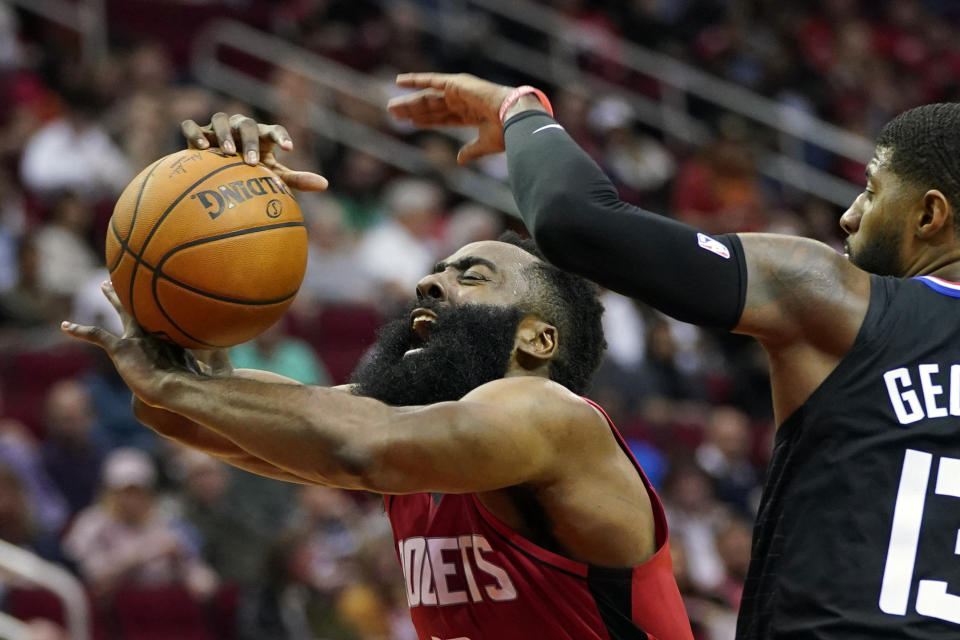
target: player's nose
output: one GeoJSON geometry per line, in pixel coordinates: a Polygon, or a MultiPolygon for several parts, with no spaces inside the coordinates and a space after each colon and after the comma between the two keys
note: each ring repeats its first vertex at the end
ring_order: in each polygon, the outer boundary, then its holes
{"type": "Polygon", "coordinates": [[[416,287],[418,301],[427,298],[442,302],[447,300],[447,292],[440,278],[440,274],[430,274],[419,281],[416,287]]]}
{"type": "Polygon", "coordinates": [[[840,225],[846,234],[850,235],[856,232],[859,228],[861,217],[861,213],[856,202],[840,217],[840,225]]]}

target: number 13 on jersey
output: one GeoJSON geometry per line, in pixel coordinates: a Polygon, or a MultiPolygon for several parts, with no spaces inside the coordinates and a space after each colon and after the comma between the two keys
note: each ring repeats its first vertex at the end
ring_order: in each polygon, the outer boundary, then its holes
{"type": "MultiPolygon", "coordinates": [[[[923,519],[924,507],[934,454],[908,448],[905,453],[900,482],[895,505],[890,538],[878,605],[883,612],[893,615],[906,615],[914,576],[914,567],[923,519]]],[[[960,596],[948,592],[948,582],[922,578],[918,585],[916,611],[921,615],[941,619],[960,625],[960,596]]],[[[960,498],[960,459],[941,457],[939,463],[934,491],[939,495],[960,498]]],[[[960,531],[957,531],[954,553],[960,556],[960,531]]]]}

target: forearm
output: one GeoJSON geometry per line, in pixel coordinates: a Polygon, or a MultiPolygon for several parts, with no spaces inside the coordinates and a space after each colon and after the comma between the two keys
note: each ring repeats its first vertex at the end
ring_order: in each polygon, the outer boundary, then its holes
{"type": "Polygon", "coordinates": [[[258,458],[240,447],[234,442],[214,431],[185,417],[164,409],[147,405],[135,396],[133,406],[135,416],[140,422],[164,437],[184,445],[204,452],[228,464],[252,473],[271,478],[300,484],[308,483],[308,480],[258,458]]]}
{"type": "Polygon", "coordinates": [[[547,114],[527,112],[508,120],[504,134],[513,192],[522,216],[544,255],[555,265],[588,278],[612,290],[643,301],[678,319],[729,329],[737,324],[745,296],[746,274],[739,241],[732,235],[715,239],[701,238],[696,229],[621,201],[614,186],[587,154],[547,114]]]}
{"type": "Polygon", "coordinates": [[[273,383],[235,377],[207,378],[185,373],[169,375],[158,398],[151,403],[207,427],[257,458],[289,472],[309,482],[358,489],[366,488],[363,479],[368,467],[364,453],[378,425],[386,424],[396,410],[375,400],[354,396],[345,391],[318,387],[273,383]]]}

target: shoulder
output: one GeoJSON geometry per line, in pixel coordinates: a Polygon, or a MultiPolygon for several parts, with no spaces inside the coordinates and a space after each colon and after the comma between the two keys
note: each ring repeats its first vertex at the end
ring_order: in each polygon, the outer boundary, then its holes
{"type": "Polygon", "coordinates": [[[767,233],[741,233],[737,235],[741,242],[749,266],[774,273],[805,275],[816,277],[827,277],[837,274],[842,274],[846,277],[865,281],[869,279],[869,274],[853,265],[849,260],[827,244],[816,240],[801,237],[767,233]]]}
{"type": "Polygon", "coordinates": [[[551,380],[535,376],[516,376],[493,381],[476,388],[461,399],[462,403],[490,405],[528,426],[532,427],[561,442],[582,445],[585,440],[594,441],[598,433],[610,433],[606,417],[592,404],[563,386],[551,380]]]}
{"type": "Polygon", "coordinates": [[[853,265],[849,260],[824,243],[808,239],[774,234],[751,233],[739,235],[747,265],[747,295],[740,323],[736,330],[756,336],[768,346],[807,343],[818,345],[826,352],[840,355],[851,345],[865,315],[870,298],[870,274],[853,265]]]}
{"type": "Polygon", "coordinates": [[[521,375],[498,379],[482,385],[472,390],[462,398],[460,402],[493,402],[498,404],[507,403],[514,405],[554,407],[558,403],[565,408],[582,405],[590,408],[589,403],[563,386],[547,378],[529,375],[521,375]]]}

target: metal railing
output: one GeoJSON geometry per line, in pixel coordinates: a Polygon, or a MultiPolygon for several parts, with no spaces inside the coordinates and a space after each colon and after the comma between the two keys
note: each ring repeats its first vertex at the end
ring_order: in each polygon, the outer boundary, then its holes
{"type": "Polygon", "coordinates": [[[0,640],[28,640],[28,625],[25,623],[5,613],[0,612],[0,640]]]}
{"type": "MultiPolygon", "coordinates": [[[[342,93],[383,110],[392,90],[392,82],[381,81],[293,45],[283,39],[231,20],[222,20],[214,23],[198,37],[192,60],[193,72],[199,81],[259,108],[273,110],[277,106],[278,94],[268,83],[249,73],[223,62],[218,56],[222,49],[235,49],[279,68],[295,73],[325,90],[342,93]]],[[[373,127],[350,119],[325,104],[314,102],[309,107],[308,124],[316,133],[349,147],[360,150],[390,165],[411,173],[424,173],[433,170],[422,150],[373,127]]],[[[509,189],[502,183],[471,168],[453,167],[440,172],[447,187],[454,192],[503,212],[516,216],[517,210],[509,189]]]]}
{"type": "MultiPolygon", "coordinates": [[[[552,40],[546,51],[488,32],[479,41],[479,51],[484,57],[500,66],[566,89],[587,98],[603,95],[616,96],[630,104],[637,120],[683,142],[699,146],[707,144],[715,137],[710,126],[687,112],[687,94],[768,127],[776,133],[778,148],[759,149],[757,166],[760,173],[782,184],[846,208],[863,188],[808,164],[802,158],[803,143],[823,148],[842,157],[865,163],[872,156],[873,144],[867,139],[815,118],[795,107],[775,102],[727,81],[722,80],[662,54],[644,48],[622,39],[606,40],[602,46],[586,38],[576,45],[656,80],[665,87],[659,101],[580,70],[570,47],[565,44],[574,25],[555,10],[523,0],[459,0],[440,12],[424,12],[420,20],[411,25],[434,38],[455,45],[462,32],[451,28],[450,20],[469,21],[470,12],[479,9],[545,34],[552,40]]],[[[391,4],[389,0],[380,0],[385,8],[391,4]]]]}
{"type": "MultiPolygon", "coordinates": [[[[64,605],[66,628],[70,640],[90,640],[90,619],[88,601],[82,585],[75,577],[66,570],[8,542],[0,540],[0,569],[29,582],[48,589],[60,598],[64,605]]],[[[14,619],[4,618],[0,623],[3,633],[10,633],[14,639],[23,629],[14,619]]]]}
{"type": "MultiPolygon", "coordinates": [[[[666,55],[614,36],[605,36],[602,45],[594,39],[584,38],[577,41],[576,48],[588,50],[591,54],[606,58],[634,71],[655,79],[663,84],[768,126],[780,132],[805,141],[842,156],[865,162],[872,156],[873,146],[868,139],[816,118],[796,107],[771,100],[731,82],[722,79],[666,55]]],[[[467,7],[471,5],[549,35],[555,42],[564,43],[576,25],[554,9],[526,0],[461,0],[460,5],[467,7]]]]}

